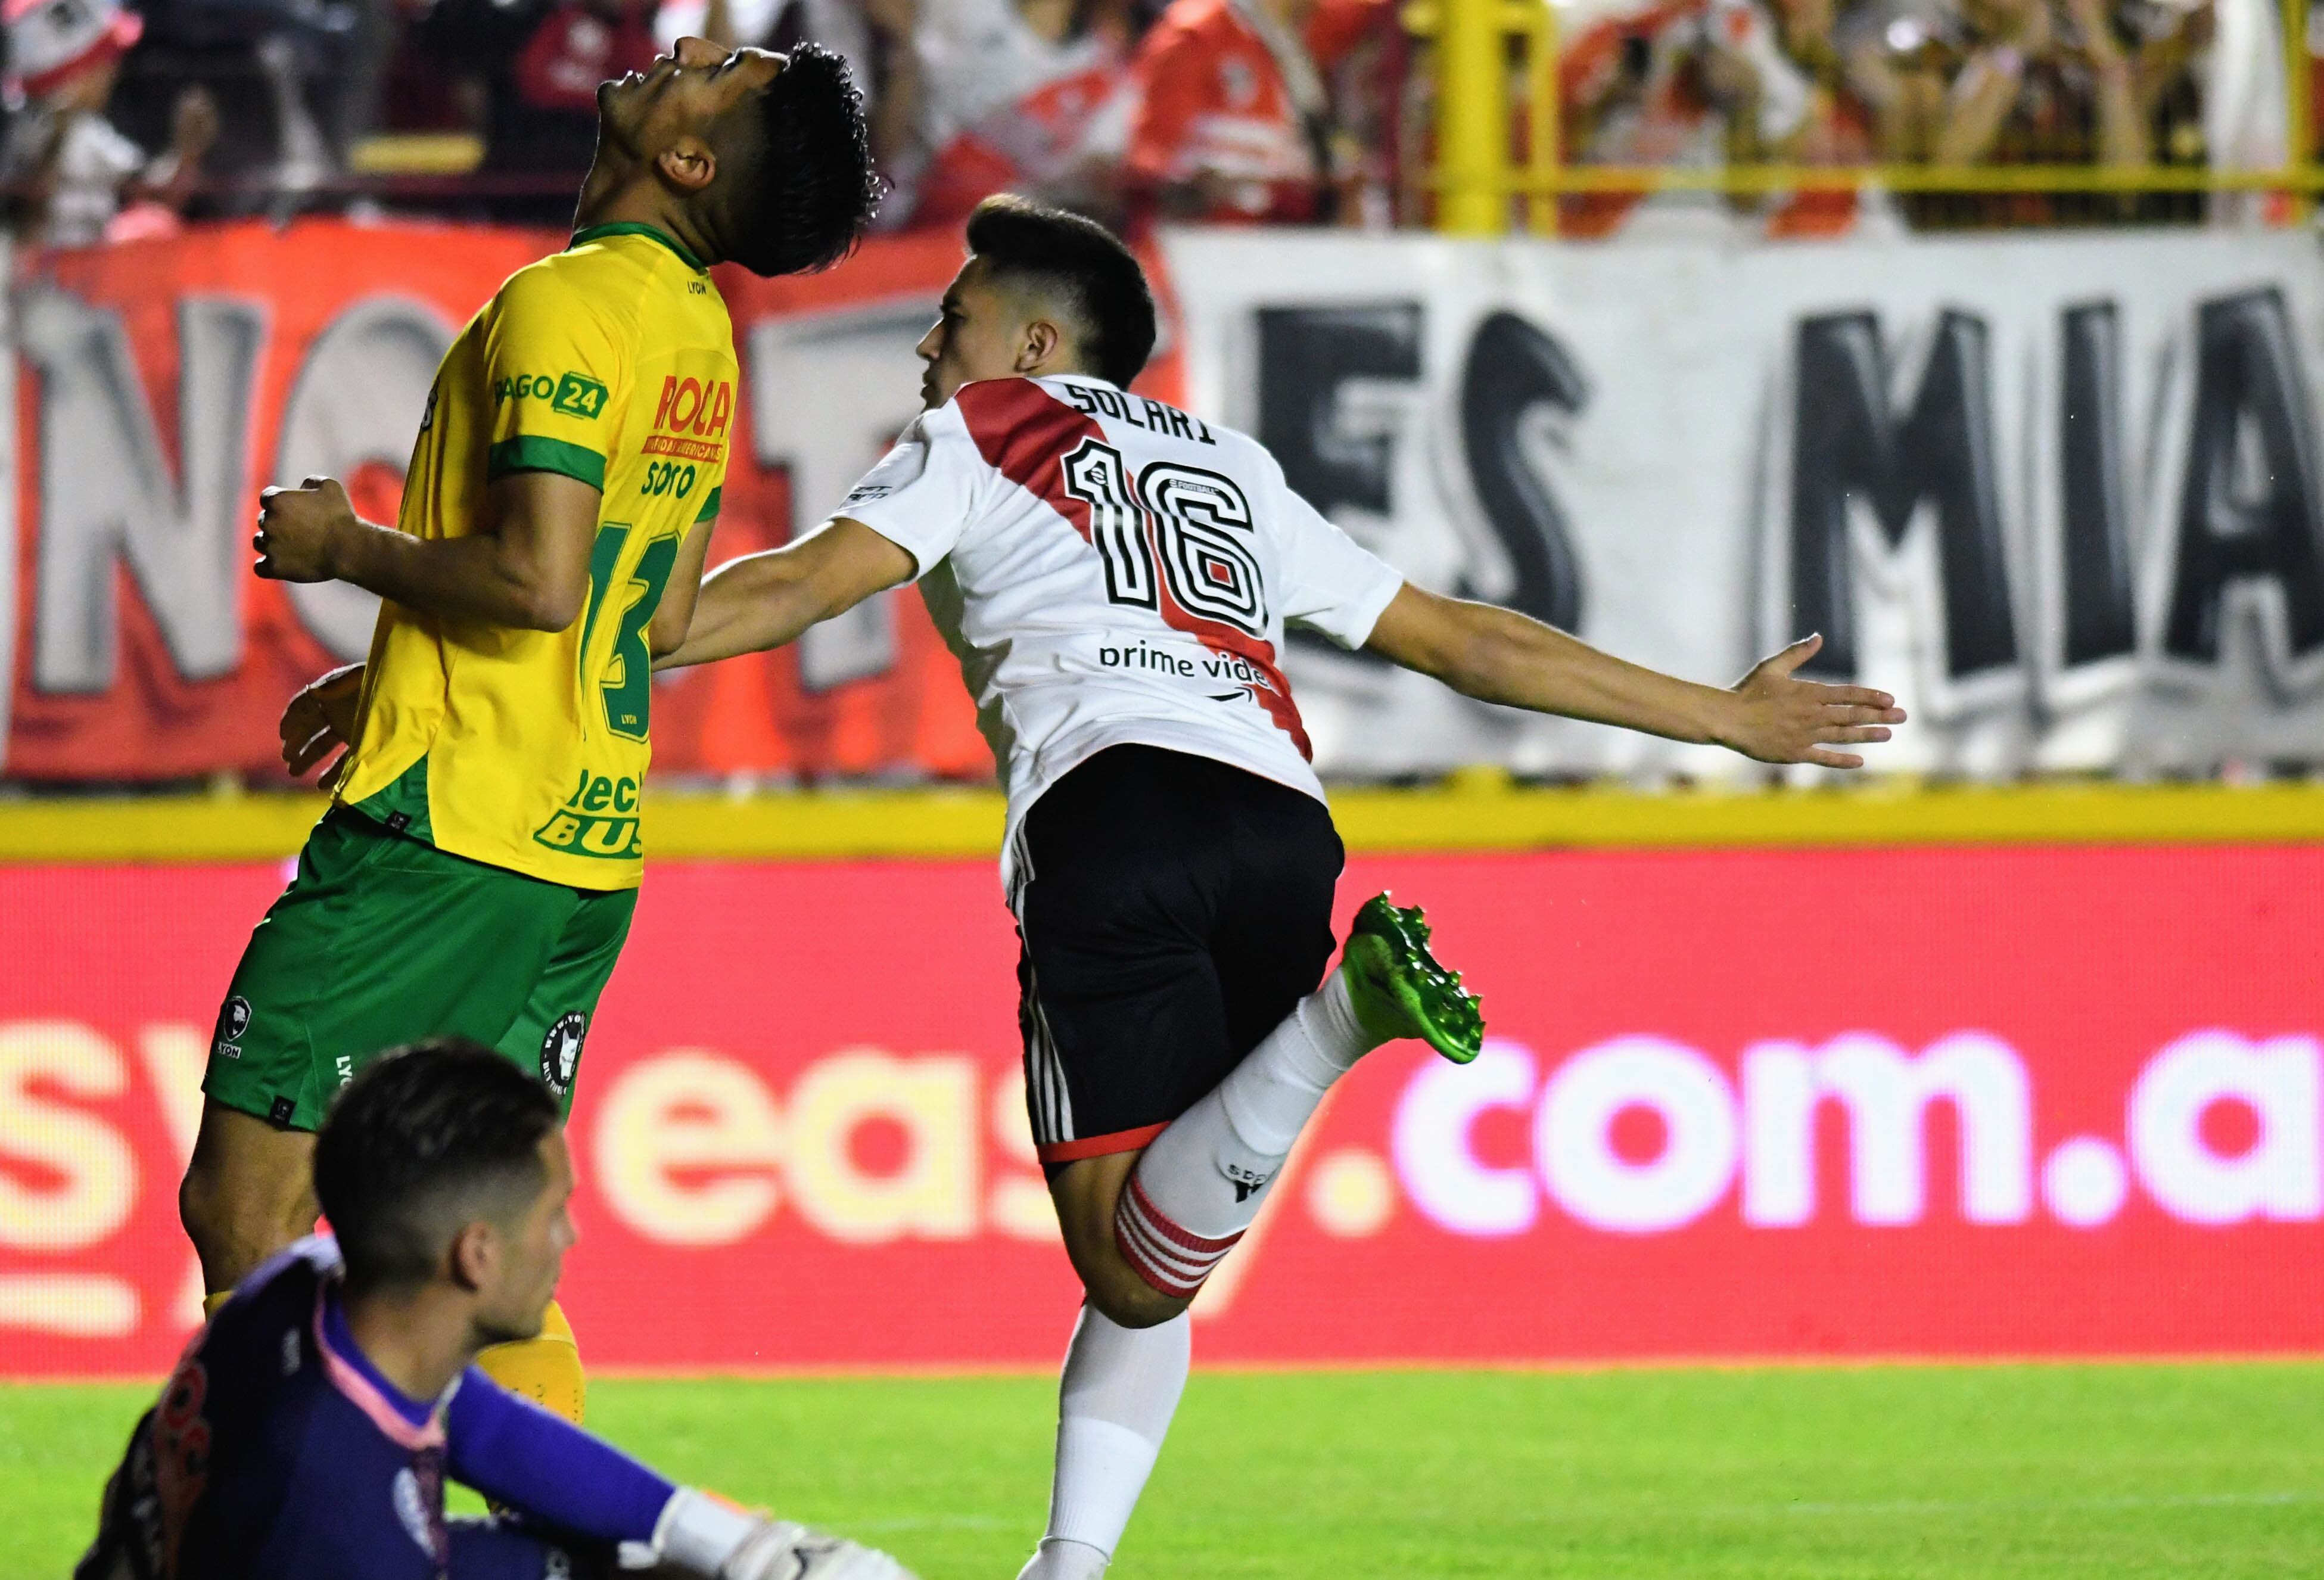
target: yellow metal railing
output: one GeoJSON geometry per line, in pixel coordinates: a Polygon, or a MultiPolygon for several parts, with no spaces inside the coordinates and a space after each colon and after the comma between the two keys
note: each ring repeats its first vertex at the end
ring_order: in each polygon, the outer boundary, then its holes
{"type": "Polygon", "coordinates": [[[1436,164],[1426,183],[1435,193],[1435,227],[1447,234],[1487,236],[1509,231],[1519,198],[1533,234],[1555,234],[1561,197],[1582,195],[1699,191],[1751,195],[1878,188],[1897,193],[1999,194],[2281,193],[2296,199],[2301,212],[2324,186],[2324,167],[2313,158],[2306,0],[2282,0],[2287,163],[2278,169],[2214,169],[2157,163],[1830,163],[1733,162],[1718,167],[1569,162],[1563,149],[1558,66],[1559,30],[1555,0],[1410,0],[1400,14],[1406,30],[1432,47],[1434,79],[1436,164]],[[1524,155],[1517,157],[1510,88],[1520,84],[1526,130],[1524,155]]]}
{"type": "MultiPolygon", "coordinates": [[[[2287,159],[2293,170],[2304,177],[2316,177],[2312,135],[2310,95],[2312,90],[2309,42],[2310,0],[2281,0],[2282,24],[2282,54],[2285,80],[2287,159]]],[[[2304,195],[2320,189],[2311,180],[2295,189],[2304,195]]]]}

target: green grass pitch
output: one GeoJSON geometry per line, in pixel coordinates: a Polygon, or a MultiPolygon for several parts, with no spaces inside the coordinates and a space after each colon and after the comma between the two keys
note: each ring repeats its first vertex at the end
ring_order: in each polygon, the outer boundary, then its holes
{"type": "MultiPolygon", "coordinates": [[[[1112,1574],[1119,1580],[1392,1576],[1662,1580],[2190,1576],[2202,1580],[2324,1575],[2324,1363],[2162,1365],[1693,1369],[1572,1372],[1418,1372],[1196,1374],[1160,1466],[1112,1574]]],[[[1038,1532],[1045,1505],[1052,1392],[1046,1378],[598,1382],[591,1392],[592,1425],[670,1473],[891,1548],[928,1580],[1010,1580],[1038,1532]]],[[[98,1483],[143,1400],[136,1388],[5,1385],[0,1400],[0,1576],[61,1578],[86,1538],[98,1483]]]]}

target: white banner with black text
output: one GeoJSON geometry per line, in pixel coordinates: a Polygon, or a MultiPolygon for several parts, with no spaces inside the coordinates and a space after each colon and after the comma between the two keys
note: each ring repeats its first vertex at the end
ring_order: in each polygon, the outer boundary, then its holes
{"type": "MultiPolygon", "coordinates": [[[[2324,759],[2324,524],[2314,388],[2324,374],[2324,254],[2303,235],[2195,232],[1687,248],[1212,232],[1176,234],[1164,247],[1181,313],[1187,401],[1195,411],[1253,430],[1280,457],[1294,485],[1422,586],[1515,605],[1639,662],[1721,683],[1795,635],[1824,634],[1810,673],[1895,690],[1915,719],[1878,757],[1882,767],[1988,778],[2042,769],[2170,774],[2324,759]]],[[[1487,760],[1536,774],[1748,774],[1726,754],[1470,703],[1418,677],[1314,643],[1293,654],[1292,675],[1324,768],[1346,777],[1426,772],[1487,760]]]]}

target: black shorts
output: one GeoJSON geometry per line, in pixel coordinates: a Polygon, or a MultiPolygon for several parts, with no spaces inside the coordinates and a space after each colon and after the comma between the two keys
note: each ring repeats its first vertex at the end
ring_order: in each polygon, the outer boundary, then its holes
{"type": "Polygon", "coordinates": [[[1213,1088],[1320,983],[1333,953],[1332,906],[1345,853],[1324,805],[1306,794],[1220,762],[1151,746],[1110,747],[1069,772],[1036,801],[1019,833],[1016,909],[1020,941],[1020,1012],[1033,1135],[1049,1173],[1083,1158],[1140,1149],[1213,1088]]]}

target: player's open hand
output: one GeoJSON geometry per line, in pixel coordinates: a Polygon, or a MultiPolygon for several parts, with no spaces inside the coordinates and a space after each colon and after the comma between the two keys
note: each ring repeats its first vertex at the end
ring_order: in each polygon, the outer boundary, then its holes
{"type": "Polygon", "coordinates": [[[262,492],[258,530],[252,542],[257,553],[256,574],[264,578],[306,583],[337,578],[334,553],[335,539],[355,517],[344,486],[334,478],[309,476],[299,488],[270,487],[262,492]]]}
{"type": "MultiPolygon", "coordinates": [[[[365,666],[357,662],[329,671],[297,692],[286,707],[280,725],[282,762],[293,777],[301,777],[334,752],[353,744],[365,666]]],[[[331,789],[338,770],[335,767],[322,781],[322,789],[331,789]]]]}
{"type": "Polygon", "coordinates": [[[1863,766],[1860,754],[1829,749],[1834,745],[1884,742],[1891,738],[1890,725],[1904,722],[1906,716],[1888,693],[1861,687],[1831,685],[1796,678],[1795,671],[1823,645],[1821,634],[1806,637],[1760,662],[1729,691],[1735,701],[1720,744],[1757,761],[1773,763],[1811,763],[1846,770],[1863,766]]]}

